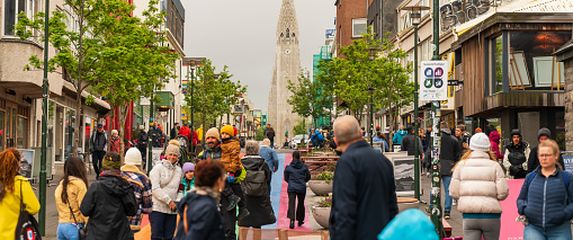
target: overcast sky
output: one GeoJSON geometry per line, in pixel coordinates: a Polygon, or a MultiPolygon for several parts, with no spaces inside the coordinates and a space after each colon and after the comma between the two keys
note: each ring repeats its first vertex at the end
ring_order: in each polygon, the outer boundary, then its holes
{"type": "MultiPolygon", "coordinates": [[[[276,35],[276,28],[282,0],[182,0],[186,12],[185,27],[185,51],[187,56],[204,56],[211,59],[220,71],[223,65],[227,65],[234,78],[247,85],[249,97],[256,107],[266,112],[268,97],[275,57],[276,35]]],[[[333,0],[294,0],[296,8],[299,27],[301,67],[312,70],[312,55],[320,51],[320,47],[324,44],[326,28],[334,28],[335,9],[333,0]]]]}

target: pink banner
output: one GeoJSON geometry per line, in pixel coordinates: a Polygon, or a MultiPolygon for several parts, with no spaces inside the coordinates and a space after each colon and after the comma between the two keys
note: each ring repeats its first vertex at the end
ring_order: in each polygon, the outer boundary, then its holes
{"type": "Polygon", "coordinates": [[[522,223],[514,221],[519,215],[517,209],[516,202],[520,192],[524,179],[508,179],[509,195],[501,204],[503,211],[501,218],[501,223],[500,240],[523,240],[523,235],[524,227],[522,223]]]}

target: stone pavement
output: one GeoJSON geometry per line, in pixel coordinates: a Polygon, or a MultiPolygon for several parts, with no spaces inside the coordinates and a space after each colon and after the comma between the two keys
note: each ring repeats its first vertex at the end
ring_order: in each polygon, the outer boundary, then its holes
{"type": "MultiPolygon", "coordinates": [[[[55,207],[54,191],[62,176],[61,167],[56,167],[55,175],[48,188],[46,202],[47,206],[46,219],[46,235],[45,239],[56,239],[56,233],[58,221],[57,211],[55,207]]],[[[311,206],[323,198],[315,195],[308,188],[306,198],[305,205],[307,209],[307,217],[308,221],[305,223],[304,228],[296,228],[295,231],[302,231],[299,233],[318,231],[323,230],[312,217],[311,206]]],[[[282,199],[275,207],[275,214],[278,215],[277,223],[271,227],[276,228],[281,228],[286,229],[289,227],[284,224],[289,220],[281,219],[286,217],[284,202],[285,198],[284,191],[277,190],[275,194],[280,196],[282,199]]],[[[463,235],[461,214],[453,208],[451,215],[451,219],[448,221],[452,227],[454,236],[459,236],[463,235]]],[[[429,202],[430,179],[426,176],[422,176],[422,188],[424,192],[421,198],[425,201],[429,202]]],[[[282,173],[276,172],[273,177],[273,182],[276,182],[275,186],[282,185],[282,173]]],[[[286,166],[287,161],[290,156],[291,151],[279,151],[283,160],[283,166],[286,166]]],[[[296,237],[289,237],[289,239],[320,239],[320,236],[310,236],[306,237],[302,236],[296,237]]],[[[91,173],[89,177],[90,182],[95,180],[95,174],[91,173]]],[[[421,203],[420,208],[423,212],[428,205],[422,204],[421,203]]],[[[38,185],[34,183],[34,188],[37,190],[38,185]]],[[[278,170],[283,172],[284,169],[278,170]]],[[[143,240],[147,238],[139,238],[143,240]]]]}

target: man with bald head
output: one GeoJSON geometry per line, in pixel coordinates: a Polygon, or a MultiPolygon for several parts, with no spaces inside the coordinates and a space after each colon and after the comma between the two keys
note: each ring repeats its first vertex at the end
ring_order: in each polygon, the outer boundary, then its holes
{"type": "Polygon", "coordinates": [[[329,232],[332,240],[343,239],[374,239],[394,217],[398,212],[393,169],[392,165],[388,159],[374,149],[362,138],[359,123],[354,117],[348,115],[337,118],[334,124],[334,140],[337,144],[337,148],[342,154],[336,165],[334,180],[332,208],[330,218],[329,232]]]}

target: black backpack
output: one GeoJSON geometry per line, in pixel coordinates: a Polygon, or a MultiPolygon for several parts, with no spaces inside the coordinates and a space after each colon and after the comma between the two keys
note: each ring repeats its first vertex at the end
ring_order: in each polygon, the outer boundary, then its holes
{"type": "Polygon", "coordinates": [[[26,205],[24,204],[22,190],[22,181],[20,181],[20,209],[18,221],[16,226],[16,230],[15,235],[17,240],[42,240],[41,235],[39,229],[39,225],[37,221],[34,216],[25,211],[26,205]]]}
{"type": "Polygon", "coordinates": [[[246,170],[247,174],[241,185],[243,192],[246,196],[259,197],[265,196],[269,194],[268,189],[264,168],[265,164],[264,159],[259,166],[257,170],[246,170]]]}

